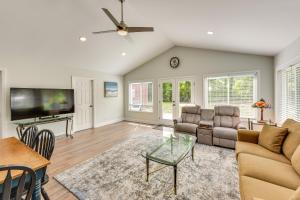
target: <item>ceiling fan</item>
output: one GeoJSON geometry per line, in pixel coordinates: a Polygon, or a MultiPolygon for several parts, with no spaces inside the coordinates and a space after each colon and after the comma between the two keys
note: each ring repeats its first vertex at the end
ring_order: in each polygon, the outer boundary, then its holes
{"type": "Polygon", "coordinates": [[[116,19],[110,12],[108,9],[104,8],[101,8],[114,24],[116,27],[116,29],[115,30],[111,30],[103,31],[93,32],[93,34],[99,34],[115,32],[122,36],[126,36],[128,33],[139,32],[153,32],[155,28],[151,27],[128,27],[125,23],[123,17],[123,4],[125,0],[119,0],[121,3],[121,20],[119,23],[116,19]]]}

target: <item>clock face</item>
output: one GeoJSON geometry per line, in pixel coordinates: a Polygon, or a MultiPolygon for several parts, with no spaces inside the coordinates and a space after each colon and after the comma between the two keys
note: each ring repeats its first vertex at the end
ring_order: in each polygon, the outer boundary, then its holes
{"type": "Polygon", "coordinates": [[[170,66],[175,69],[176,68],[178,67],[180,62],[178,57],[172,57],[170,61],[170,66]]]}

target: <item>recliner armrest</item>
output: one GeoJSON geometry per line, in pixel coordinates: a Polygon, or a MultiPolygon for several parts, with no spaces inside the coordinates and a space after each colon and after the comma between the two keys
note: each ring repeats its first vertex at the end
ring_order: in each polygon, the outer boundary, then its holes
{"type": "Polygon", "coordinates": [[[175,118],[177,119],[173,119],[174,124],[181,123],[182,123],[182,118],[175,118]]]}
{"type": "Polygon", "coordinates": [[[255,131],[249,130],[242,129],[238,130],[238,141],[253,143],[258,144],[259,131],[255,131]]]}

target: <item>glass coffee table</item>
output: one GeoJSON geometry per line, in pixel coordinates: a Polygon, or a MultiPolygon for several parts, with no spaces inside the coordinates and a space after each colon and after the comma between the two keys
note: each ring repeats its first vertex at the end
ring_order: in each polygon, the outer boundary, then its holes
{"type": "Polygon", "coordinates": [[[153,142],[147,147],[145,151],[142,152],[142,156],[146,158],[146,180],[148,183],[149,176],[150,174],[158,171],[168,166],[172,166],[174,170],[174,193],[177,194],[177,167],[180,162],[187,157],[191,153],[192,160],[194,160],[194,146],[196,141],[196,137],[191,135],[176,133],[178,134],[173,134],[168,137],[164,137],[160,138],[153,142]],[[161,168],[152,172],[149,172],[149,162],[150,160],[154,162],[159,163],[165,166],[161,168]]]}

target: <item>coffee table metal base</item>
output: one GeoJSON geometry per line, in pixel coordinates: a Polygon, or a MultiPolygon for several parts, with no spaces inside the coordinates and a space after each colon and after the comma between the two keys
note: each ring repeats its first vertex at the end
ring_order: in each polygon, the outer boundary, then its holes
{"type": "MultiPolygon", "coordinates": [[[[177,166],[179,163],[175,165],[168,165],[161,163],[159,163],[165,165],[165,166],[158,169],[152,172],[149,172],[149,165],[150,159],[148,158],[146,158],[146,180],[148,183],[149,179],[149,175],[152,173],[156,172],[165,168],[169,166],[172,166],[173,167],[174,175],[174,194],[177,195],[177,166]]],[[[193,162],[194,160],[194,146],[191,151],[191,155],[193,162]]],[[[154,162],[156,162],[155,160],[154,162]]]]}

